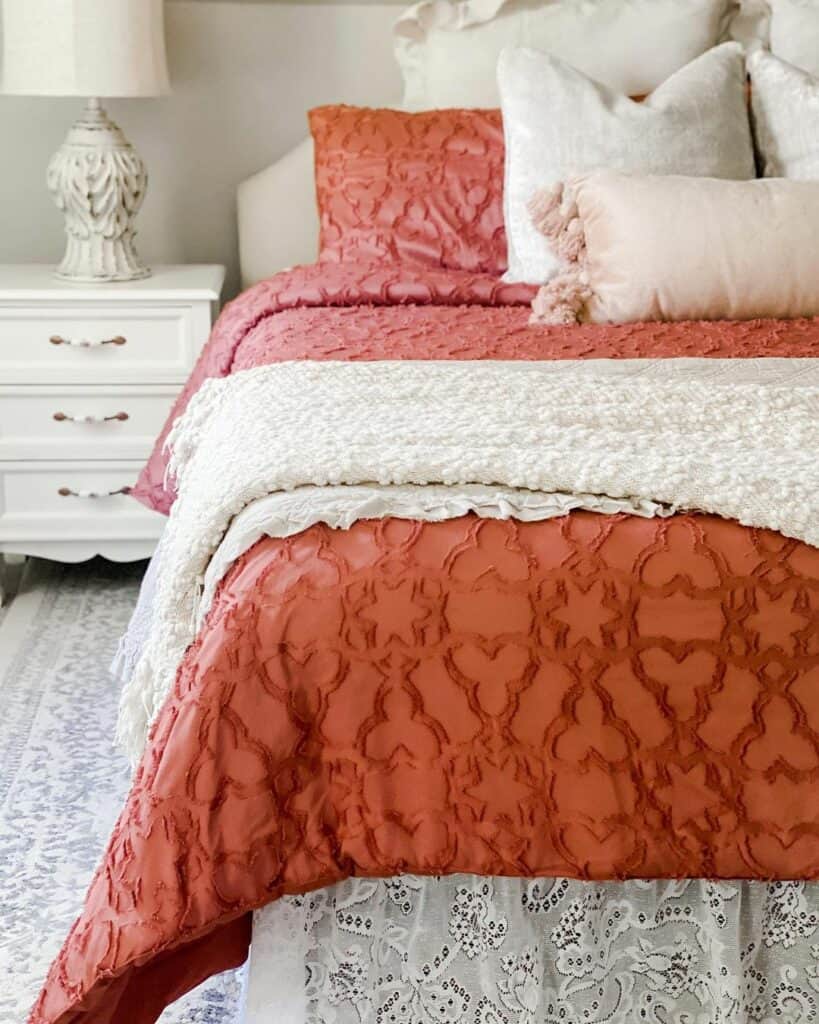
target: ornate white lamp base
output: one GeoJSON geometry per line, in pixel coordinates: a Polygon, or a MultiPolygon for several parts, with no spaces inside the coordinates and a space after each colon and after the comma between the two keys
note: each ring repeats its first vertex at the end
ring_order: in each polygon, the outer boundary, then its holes
{"type": "Polygon", "coordinates": [[[147,186],[147,172],[141,159],[119,128],[108,116],[97,99],[89,99],[82,115],[71,128],[65,142],[52,159],[48,169],[47,182],[57,206],[64,213],[67,244],[65,255],[56,272],[57,277],[73,281],[96,282],[128,281],[150,276],[150,270],[141,262],[134,245],[134,219],[143,201],[147,186]]]}

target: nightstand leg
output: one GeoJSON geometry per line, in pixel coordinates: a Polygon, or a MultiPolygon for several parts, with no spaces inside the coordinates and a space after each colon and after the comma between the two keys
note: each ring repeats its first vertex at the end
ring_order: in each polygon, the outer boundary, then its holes
{"type": "Polygon", "coordinates": [[[9,601],[19,590],[28,556],[21,554],[4,554],[0,551],[0,607],[9,601]]]}

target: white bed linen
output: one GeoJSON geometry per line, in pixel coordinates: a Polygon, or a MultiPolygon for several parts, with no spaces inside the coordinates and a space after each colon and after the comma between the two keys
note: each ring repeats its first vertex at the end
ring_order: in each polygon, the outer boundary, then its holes
{"type": "Polygon", "coordinates": [[[245,1024],[706,1024],[809,1024],[816,1021],[819,998],[819,883],[788,882],[630,881],[618,883],[588,883],[566,880],[530,880],[459,875],[442,878],[403,876],[385,880],[353,879],[302,897],[286,897],[255,913],[246,992],[245,1024]]]}

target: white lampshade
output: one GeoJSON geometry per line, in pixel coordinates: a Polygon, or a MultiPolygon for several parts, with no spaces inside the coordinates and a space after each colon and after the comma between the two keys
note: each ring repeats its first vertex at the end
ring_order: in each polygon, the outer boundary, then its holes
{"type": "Polygon", "coordinates": [[[163,20],[163,0],[1,0],[3,16],[3,60],[0,66],[0,91],[10,94],[99,97],[134,97],[159,95],[169,91],[163,20]]]}

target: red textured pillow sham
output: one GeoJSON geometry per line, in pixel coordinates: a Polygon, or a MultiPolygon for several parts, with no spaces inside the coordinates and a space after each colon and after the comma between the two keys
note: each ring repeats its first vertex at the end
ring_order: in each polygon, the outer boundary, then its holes
{"type": "Polygon", "coordinates": [[[309,119],[315,146],[315,174],[320,223],[320,259],[325,261],[380,260],[497,274],[506,270],[506,243],[502,203],[504,147],[501,115],[499,110],[440,110],[416,113],[345,106],[326,106],[310,110],[309,119]]]}

